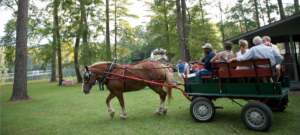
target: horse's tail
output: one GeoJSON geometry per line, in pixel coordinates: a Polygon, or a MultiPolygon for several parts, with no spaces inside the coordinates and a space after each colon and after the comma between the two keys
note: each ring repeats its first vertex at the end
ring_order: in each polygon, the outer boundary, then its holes
{"type": "MultiPolygon", "coordinates": [[[[168,84],[172,84],[173,80],[171,76],[171,74],[169,70],[169,68],[166,68],[168,67],[162,64],[165,70],[166,78],[166,79],[165,83],[168,84]]],[[[168,103],[170,103],[170,100],[173,99],[172,94],[172,88],[168,87],[165,87],[167,92],[168,99],[168,103]]]]}

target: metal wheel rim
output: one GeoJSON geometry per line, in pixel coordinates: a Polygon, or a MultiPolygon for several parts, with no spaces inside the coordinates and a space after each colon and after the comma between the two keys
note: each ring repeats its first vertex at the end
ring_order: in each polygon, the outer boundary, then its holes
{"type": "Polygon", "coordinates": [[[193,112],[195,117],[200,120],[208,120],[212,115],[212,108],[210,104],[204,101],[200,101],[196,103],[193,108],[193,112]]]}
{"type": "Polygon", "coordinates": [[[265,112],[258,108],[250,108],[246,111],[245,115],[247,123],[254,127],[260,127],[264,126],[267,120],[267,116],[265,112]]]}

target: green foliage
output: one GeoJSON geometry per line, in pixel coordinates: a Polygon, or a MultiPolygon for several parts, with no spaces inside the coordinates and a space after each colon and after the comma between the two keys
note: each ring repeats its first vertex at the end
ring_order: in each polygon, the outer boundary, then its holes
{"type": "Polygon", "coordinates": [[[290,16],[294,14],[296,14],[295,7],[293,4],[289,4],[291,5],[287,5],[284,9],[284,14],[288,16],[290,16]]]}
{"type": "MultiPolygon", "coordinates": [[[[176,15],[176,11],[174,11],[175,1],[158,0],[153,3],[146,3],[155,14],[151,16],[152,20],[148,23],[147,30],[150,35],[154,35],[151,42],[157,48],[162,48],[167,50],[167,53],[171,53],[175,54],[171,61],[178,61],[180,57],[179,56],[178,37],[176,23],[177,25],[176,15]]],[[[212,43],[214,51],[219,51],[221,48],[220,44],[221,38],[220,40],[220,35],[215,24],[208,22],[211,20],[206,16],[210,15],[205,11],[203,7],[210,6],[210,2],[202,0],[200,2],[192,2],[191,7],[187,7],[188,25],[188,30],[189,34],[187,40],[186,40],[188,44],[191,58],[197,58],[204,57],[203,49],[200,47],[206,43],[212,43]]]]}
{"type": "Polygon", "coordinates": [[[176,53],[172,48],[177,45],[178,48],[178,46],[177,42],[172,42],[172,40],[178,40],[178,38],[172,36],[176,36],[178,35],[174,33],[176,29],[176,25],[177,21],[176,22],[176,17],[173,12],[173,9],[175,5],[175,1],[161,0],[157,0],[153,3],[149,2],[145,2],[146,5],[149,6],[150,10],[155,13],[153,14],[155,15],[147,15],[152,18],[151,19],[147,26],[147,30],[149,34],[154,35],[154,39],[150,41],[154,42],[154,44],[152,43],[153,48],[162,48],[167,50],[167,53],[176,53]]]}
{"type": "MultiPolygon", "coordinates": [[[[271,3],[271,1],[269,0],[263,0],[262,4],[266,5],[264,6],[262,6],[262,12],[267,14],[267,15],[276,12],[274,13],[279,14],[278,8],[277,4],[271,3]],[[267,4],[268,2],[268,6],[267,4]]],[[[270,17],[269,19],[268,17],[268,22],[271,23],[276,21],[275,17],[270,17]]]]}

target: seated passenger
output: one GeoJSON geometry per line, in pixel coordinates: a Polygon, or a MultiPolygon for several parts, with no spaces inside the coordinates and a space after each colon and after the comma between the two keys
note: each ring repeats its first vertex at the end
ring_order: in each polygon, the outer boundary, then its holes
{"type": "MultiPolygon", "coordinates": [[[[193,65],[193,69],[195,74],[198,70],[199,72],[199,66],[197,62],[195,62],[193,65]]],[[[197,59],[195,57],[194,61],[197,61],[197,59]]]]}
{"type": "MultiPolygon", "coordinates": [[[[248,48],[248,42],[245,40],[239,40],[239,45],[240,49],[237,53],[237,57],[243,56],[249,49],[248,48]]],[[[252,66],[237,66],[236,70],[243,69],[251,69],[254,67],[252,66]]],[[[237,81],[240,82],[245,83],[245,79],[248,80],[247,82],[251,81],[250,80],[250,78],[238,78],[237,81]]],[[[234,58],[229,60],[226,62],[231,63],[232,61],[236,61],[237,59],[238,58],[234,58]]]]}
{"type": "MultiPolygon", "coordinates": [[[[279,50],[277,46],[278,45],[275,45],[271,43],[270,44],[271,38],[268,36],[263,36],[262,39],[262,43],[266,45],[267,46],[272,47],[274,50],[280,54],[279,50]]],[[[277,64],[276,67],[276,74],[277,72],[276,81],[280,80],[279,79],[280,75],[281,64],[277,64]]]]}
{"type": "MultiPolygon", "coordinates": [[[[249,49],[248,48],[248,42],[245,40],[239,40],[239,44],[240,50],[237,54],[237,57],[243,56],[249,49]]],[[[251,69],[254,67],[250,66],[239,66],[236,68],[237,70],[242,69],[251,69]]],[[[226,62],[231,63],[233,61],[237,61],[237,58],[233,58],[229,60],[226,62]]]]}
{"type": "MultiPolygon", "coordinates": [[[[224,46],[225,51],[219,53],[210,60],[211,63],[216,62],[222,62],[230,60],[232,58],[234,58],[234,55],[232,51],[233,43],[231,42],[226,42],[224,46]]],[[[227,70],[227,67],[223,67],[221,68],[219,69],[221,70],[227,70]]]]}
{"type": "Polygon", "coordinates": [[[204,53],[207,55],[201,60],[199,60],[198,64],[200,65],[204,65],[205,68],[201,70],[196,73],[197,82],[200,83],[204,83],[204,79],[201,79],[201,76],[210,76],[212,69],[212,63],[209,61],[216,55],[214,51],[212,51],[212,47],[211,44],[207,43],[201,47],[204,49],[204,53]]]}
{"type": "MultiPolygon", "coordinates": [[[[272,48],[268,47],[263,44],[262,45],[262,41],[261,37],[257,36],[255,38],[254,36],[253,42],[256,46],[253,47],[248,50],[244,55],[240,56],[237,57],[237,61],[245,61],[251,59],[262,59],[269,58],[271,63],[270,63],[273,68],[276,64],[280,64],[283,60],[283,57],[277,52],[272,48]]],[[[270,66],[268,65],[259,65],[256,67],[261,68],[265,68],[270,66]]],[[[272,78],[270,78],[270,82],[273,82],[272,78]]],[[[265,78],[263,81],[266,82],[265,78]]]]}

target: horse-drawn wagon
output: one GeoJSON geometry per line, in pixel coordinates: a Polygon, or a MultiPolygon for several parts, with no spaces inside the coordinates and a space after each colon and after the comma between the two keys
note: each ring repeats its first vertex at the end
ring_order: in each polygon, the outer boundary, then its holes
{"type": "Polygon", "coordinates": [[[260,59],[258,60],[252,60],[241,62],[233,62],[231,63],[221,62],[213,64],[216,70],[213,70],[210,76],[202,76],[202,78],[206,80],[205,83],[197,83],[195,74],[188,75],[185,79],[184,88],[184,90],[172,83],[172,81],[175,81],[170,74],[167,67],[157,62],[146,61],[135,64],[131,64],[123,66],[118,65],[113,62],[105,62],[94,64],[84,69],[85,71],[83,76],[84,80],[82,89],[85,94],[89,93],[96,80],[105,84],[111,93],[109,95],[106,100],[108,111],[112,118],[114,115],[114,110],[110,104],[110,100],[115,97],[117,97],[122,108],[121,120],[126,118],[127,114],[124,103],[123,94],[125,92],[135,91],[140,90],[148,86],[152,90],[159,94],[161,100],[159,108],[155,113],[158,115],[167,113],[167,109],[165,106],[165,99],[168,94],[168,99],[172,98],[171,93],[171,88],[180,89],[185,97],[192,102],[190,106],[190,114],[197,122],[208,122],[212,120],[215,114],[216,107],[212,101],[221,98],[228,98],[243,107],[241,113],[241,117],[243,122],[249,129],[259,131],[265,131],[269,129],[274,121],[274,117],[272,111],[282,111],[289,105],[288,96],[287,94],[290,88],[289,77],[282,75],[279,82],[267,83],[262,83],[250,82],[251,78],[271,77],[275,81],[274,76],[275,74],[272,69],[269,59],[260,59]],[[236,99],[244,99],[250,101],[244,106],[233,100],[236,99]],[[252,66],[253,69],[234,70],[238,66],[252,66]],[[237,83],[236,78],[243,78],[250,81],[247,83],[237,83]],[[168,87],[166,93],[162,88],[162,86],[168,87]],[[218,68],[226,69],[228,70],[218,70],[218,68]],[[257,68],[263,66],[265,68],[257,68]]]}
{"type": "Polygon", "coordinates": [[[279,82],[267,83],[258,83],[254,82],[244,83],[236,83],[237,79],[242,78],[247,80],[252,78],[271,77],[274,79],[275,74],[272,69],[269,59],[261,59],[257,60],[252,60],[241,62],[232,62],[234,63],[221,62],[213,64],[215,68],[226,68],[226,70],[213,70],[210,76],[202,77],[207,81],[204,83],[196,83],[196,76],[190,75],[184,85],[185,89],[185,93],[189,96],[192,96],[191,100],[190,111],[191,116],[198,122],[207,122],[212,120],[215,114],[216,107],[212,101],[221,98],[228,98],[239,105],[242,106],[241,115],[242,120],[246,127],[252,130],[259,131],[265,131],[269,129],[274,121],[274,117],[272,111],[283,111],[289,105],[288,96],[288,92],[290,88],[289,77],[283,75],[279,82]],[[253,69],[234,70],[233,68],[239,66],[253,66],[253,69]],[[233,100],[235,99],[244,99],[249,102],[244,106],[233,100]],[[258,66],[268,66],[269,67],[261,68],[256,67],[258,66]]]}

